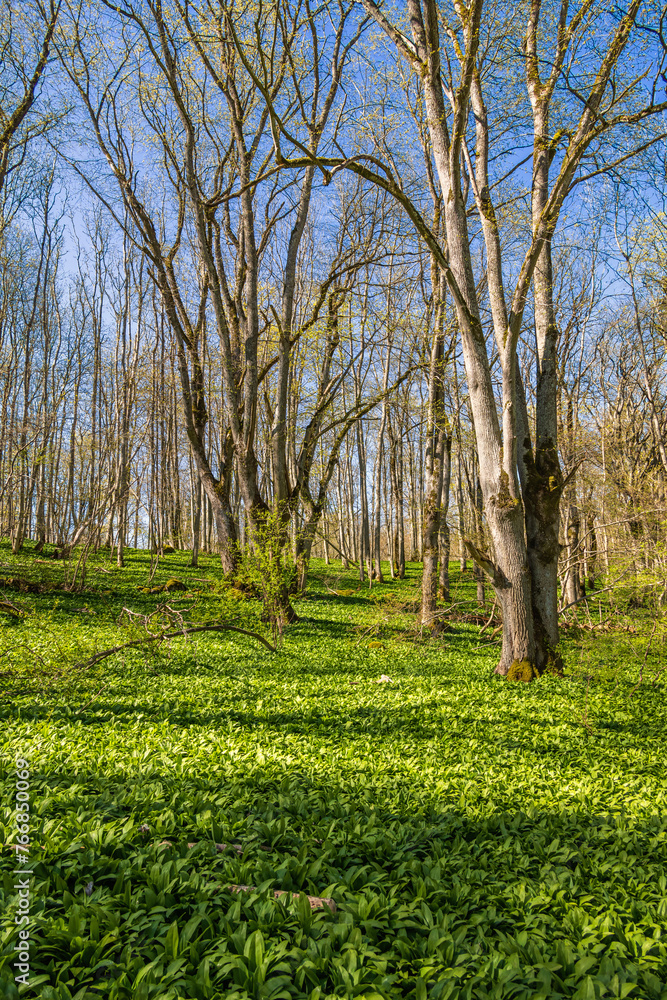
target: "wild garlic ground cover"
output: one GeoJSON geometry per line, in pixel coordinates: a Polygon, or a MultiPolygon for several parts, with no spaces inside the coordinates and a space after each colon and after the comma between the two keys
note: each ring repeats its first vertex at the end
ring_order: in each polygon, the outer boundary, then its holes
{"type": "MultiPolygon", "coordinates": [[[[242,635],[205,633],[148,650],[129,649],[90,668],[71,672],[71,664],[132,636],[123,608],[148,615],[165,596],[141,593],[149,561],[138,552],[122,572],[100,559],[85,595],[48,592],[18,596],[26,617],[5,616],[0,633],[2,664],[2,943],[0,995],[54,999],[173,1000],[448,998],[667,998],[667,820],[665,695],[659,647],[647,654],[643,682],[637,686],[643,651],[615,635],[566,641],[569,676],[513,685],[492,675],[497,649],[463,613],[438,640],[422,640],[410,630],[420,567],[411,566],[407,581],[357,589],[353,574],[317,563],[306,597],[296,603],[300,621],[288,629],[276,654],[242,635]],[[17,991],[14,979],[16,908],[13,795],[16,755],[29,760],[31,810],[31,986],[17,991]],[[333,898],[336,910],[310,908],[306,895],[333,898]],[[255,891],[232,892],[230,885],[255,886],[255,891]]],[[[212,556],[197,570],[188,570],[186,554],[175,554],[162,563],[154,582],[178,576],[190,589],[168,597],[191,620],[213,620],[220,611],[261,630],[256,602],[203,583],[220,577],[212,556]]],[[[472,600],[472,584],[454,574],[455,601],[472,600]]],[[[23,574],[45,572],[24,559],[23,574]]]]}

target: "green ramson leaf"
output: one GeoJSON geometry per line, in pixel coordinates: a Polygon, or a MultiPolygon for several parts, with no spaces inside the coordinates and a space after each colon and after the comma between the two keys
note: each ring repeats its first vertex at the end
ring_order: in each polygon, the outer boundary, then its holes
{"type": "MultiPolygon", "coordinates": [[[[300,621],[285,631],[283,649],[275,655],[224,633],[177,643],[151,657],[128,655],[68,685],[0,700],[0,834],[5,844],[13,842],[13,762],[17,753],[30,755],[34,853],[31,889],[31,971],[45,1000],[61,1000],[82,991],[114,1000],[206,1000],[351,997],[426,1000],[611,997],[659,1000],[667,988],[667,820],[665,690],[660,684],[629,697],[637,676],[590,685],[587,705],[594,736],[580,723],[586,687],[546,676],[528,688],[507,685],[492,677],[493,653],[480,649],[479,625],[457,624],[441,641],[416,644],[401,637],[414,618],[395,609],[416,590],[419,567],[409,567],[407,580],[381,586],[394,603],[328,593],[324,565],[316,565],[300,621]],[[382,626],[381,647],[369,651],[358,634],[377,626],[388,605],[396,611],[382,626]],[[335,900],[336,910],[311,905],[315,897],[335,900]],[[394,684],[375,683],[384,673],[394,684]]],[[[104,586],[113,593],[87,601],[96,612],[94,634],[46,594],[34,596],[56,633],[72,630],[72,644],[119,642],[118,614],[140,595],[131,561],[104,586]]],[[[17,939],[14,853],[0,853],[0,995],[17,1000],[11,964],[17,939]]],[[[451,573],[461,595],[474,594],[474,583],[451,573]]],[[[168,575],[186,579],[176,552],[168,575]]],[[[356,589],[352,574],[331,589],[356,589]]],[[[198,575],[219,573],[211,559],[198,575]]],[[[28,615],[12,630],[33,628],[28,615]]]]}

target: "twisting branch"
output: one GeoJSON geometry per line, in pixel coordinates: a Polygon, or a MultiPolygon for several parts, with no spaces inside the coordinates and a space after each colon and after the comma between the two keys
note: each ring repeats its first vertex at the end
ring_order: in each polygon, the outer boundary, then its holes
{"type": "Polygon", "coordinates": [[[126,649],[140,646],[146,643],[159,642],[165,639],[176,638],[196,633],[216,631],[231,631],[243,634],[254,638],[261,642],[270,652],[276,652],[276,648],[261,634],[235,626],[227,624],[216,624],[186,628],[171,632],[162,632],[131,641],[103,650],[86,660],[74,665],[73,669],[83,669],[93,666],[102,660],[126,649]]]}

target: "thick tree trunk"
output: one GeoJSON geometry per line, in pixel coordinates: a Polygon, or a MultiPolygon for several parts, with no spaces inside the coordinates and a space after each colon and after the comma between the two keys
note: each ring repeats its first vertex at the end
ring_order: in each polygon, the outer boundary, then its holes
{"type": "MultiPolygon", "coordinates": [[[[551,236],[543,244],[535,266],[533,281],[534,288],[537,371],[535,419],[535,450],[531,449],[527,418],[524,414],[524,392],[521,386],[518,424],[526,424],[517,431],[523,438],[519,445],[519,463],[525,467],[522,485],[526,515],[527,551],[532,583],[532,601],[536,639],[536,663],[540,672],[550,665],[560,670],[562,662],[559,652],[558,601],[558,579],[560,504],[563,487],[563,476],[558,456],[557,433],[558,377],[556,359],[558,332],[554,302],[551,236]]],[[[549,105],[553,89],[542,86],[528,73],[528,85],[534,120],[532,216],[534,231],[539,227],[549,196],[549,176],[552,156],[549,120],[549,105]]],[[[530,34],[530,48],[534,43],[534,35],[530,34]]]]}
{"type": "Polygon", "coordinates": [[[524,536],[524,515],[520,499],[513,497],[501,483],[501,488],[487,506],[487,517],[496,561],[488,559],[472,544],[467,546],[477,565],[483,567],[492,580],[501,610],[503,625],[503,636],[501,657],[495,672],[514,680],[529,681],[540,674],[537,667],[531,596],[531,581],[524,536]]]}
{"type": "Polygon", "coordinates": [[[348,530],[349,546],[349,550],[352,560],[356,561],[358,557],[357,545],[358,541],[354,506],[355,500],[354,479],[352,467],[351,448],[349,445],[346,449],[346,474],[345,493],[347,504],[348,530]]]}
{"type": "Polygon", "coordinates": [[[528,475],[528,486],[525,492],[527,552],[531,576],[532,595],[531,599],[535,621],[537,652],[537,665],[540,672],[550,664],[560,670],[558,614],[558,560],[560,551],[559,536],[559,524],[560,490],[549,486],[554,476],[545,471],[553,466],[548,454],[537,452],[537,460],[528,475]]]}
{"type": "Polygon", "coordinates": [[[34,551],[37,553],[41,553],[46,542],[46,501],[47,495],[46,472],[46,465],[44,460],[40,460],[38,471],[38,489],[36,503],[36,512],[35,535],[36,543],[34,551]]]}
{"type": "Polygon", "coordinates": [[[524,395],[521,389],[518,418],[518,434],[522,446],[519,450],[522,493],[525,506],[525,518],[528,562],[531,574],[531,595],[536,641],[536,667],[541,674],[548,666],[560,671],[563,663],[559,653],[558,602],[558,564],[561,547],[559,541],[560,517],[560,503],[563,479],[557,454],[549,446],[538,447],[533,455],[524,395]]]}
{"type": "MultiPolygon", "coordinates": [[[[422,561],[423,550],[421,536],[420,523],[423,518],[417,496],[417,482],[423,480],[423,474],[417,469],[412,438],[408,437],[408,444],[409,471],[410,485],[410,562],[422,561]]],[[[421,435],[422,429],[420,425],[420,443],[419,452],[421,455],[421,435]]]]}
{"type": "Polygon", "coordinates": [[[222,568],[226,576],[232,576],[236,570],[238,563],[238,552],[237,531],[228,493],[219,487],[223,484],[218,484],[218,488],[211,491],[206,490],[206,484],[202,483],[209,499],[210,511],[215,522],[218,541],[220,548],[220,557],[222,568]]]}

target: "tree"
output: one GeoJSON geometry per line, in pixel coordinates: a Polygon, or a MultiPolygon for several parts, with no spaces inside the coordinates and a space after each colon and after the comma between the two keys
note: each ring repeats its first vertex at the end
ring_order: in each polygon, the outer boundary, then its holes
{"type": "Polygon", "coordinates": [[[53,38],[61,7],[61,1],[50,0],[48,11],[43,10],[41,3],[26,3],[19,8],[9,0],[4,1],[0,10],[0,49],[2,53],[2,67],[0,71],[0,196],[10,174],[17,170],[24,162],[29,141],[43,132],[49,123],[49,116],[32,122],[30,114],[37,99],[39,85],[45,71],[53,38]]]}
{"type": "MultiPolygon", "coordinates": [[[[444,206],[445,245],[432,233],[417,206],[378,153],[315,159],[323,170],[349,169],[389,191],[401,204],[443,270],[457,314],[479,458],[480,482],[493,548],[490,555],[468,542],[469,552],[492,580],[503,615],[503,648],[497,672],[529,680],[558,659],[557,588],[557,530],[563,481],[556,449],[556,388],[553,362],[555,327],[550,300],[550,245],[565,199],[578,182],[621,164],[658,137],[640,135],[639,147],[616,152],[602,141],[622,131],[628,142],[630,130],[665,110],[667,103],[656,100],[661,64],[649,65],[654,88],[646,87],[646,66],[633,66],[623,75],[618,66],[638,23],[642,0],[633,0],[617,19],[608,20],[593,0],[584,0],[572,15],[565,0],[554,20],[535,0],[521,29],[524,71],[532,112],[534,136],[530,182],[532,226],[510,295],[506,285],[507,261],[503,249],[490,169],[491,141],[485,94],[486,56],[500,57],[504,41],[518,31],[513,9],[507,11],[502,29],[481,48],[482,32],[495,32],[492,18],[485,25],[483,0],[441,11],[435,0],[407,0],[404,13],[409,23],[410,37],[371,0],[362,0],[362,5],[420,79],[424,90],[425,117],[444,206]],[[534,446],[517,362],[517,349],[530,288],[536,274],[536,321],[540,365],[536,441],[534,446]],[[473,266],[473,243],[469,230],[468,192],[472,193],[484,240],[493,335],[502,373],[502,401],[498,413],[473,266]],[[557,84],[560,88],[562,127],[553,132],[548,115],[557,84]],[[571,54],[582,46],[586,57],[577,64],[571,54]],[[550,66],[546,83],[540,77],[543,66],[550,66]],[[539,51],[540,33],[547,50],[539,51]],[[447,58],[443,68],[443,36],[447,58]]],[[[314,159],[300,142],[293,141],[292,166],[314,159]]],[[[281,123],[282,144],[291,137],[288,125],[281,123]]],[[[518,168],[505,160],[511,174],[518,168]]]]}
{"type": "MultiPolygon", "coordinates": [[[[271,151],[272,113],[264,92],[276,103],[308,109],[305,127],[310,154],[315,158],[338,94],[343,65],[358,36],[358,28],[349,29],[350,9],[336,3],[317,16],[332,17],[333,30],[318,32],[307,3],[303,22],[298,11],[282,7],[258,12],[255,21],[231,7],[175,6],[167,11],[158,2],[141,8],[127,4],[109,19],[124,45],[121,66],[105,64],[103,49],[94,45],[82,14],[73,19],[73,47],[61,42],[60,57],[79,93],[97,144],[120,191],[127,226],[99,184],[85,178],[145,254],[176,343],[186,430],[202,485],[215,516],[225,571],[234,572],[239,551],[231,498],[233,476],[238,485],[253,537],[260,538],[272,504],[280,514],[284,537],[273,548],[277,560],[292,517],[304,489],[326,413],[341,386],[345,372],[334,375],[328,368],[339,344],[335,323],[330,324],[319,388],[291,479],[288,458],[287,418],[294,351],[304,333],[316,324],[327,302],[332,316],[332,302],[373,248],[374,225],[366,226],[359,241],[345,238],[297,320],[295,305],[300,250],[312,200],[315,166],[285,172],[271,151]],[[225,423],[218,475],[213,472],[203,439],[209,415],[201,341],[208,324],[212,323],[220,350],[225,423]],[[121,106],[126,89],[142,112],[143,126],[161,152],[163,205],[152,203],[140,184],[128,116],[121,106]],[[270,453],[272,499],[263,494],[260,485],[257,433],[260,394],[272,386],[270,453]],[[281,224],[290,226],[285,257],[268,281],[264,263],[280,234],[281,224]],[[108,73],[109,86],[98,90],[102,73],[108,73]],[[293,59],[297,49],[307,53],[305,61],[293,59]],[[249,71],[249,45],[256,70],[249,71]],[[244,49],[238,38],[250,37],[244,49]],[[255,72],[264,73],[258,87],[255,72]]],[[[287,594],[283,594],[285,618],[293,617],[287,594]]]]}

